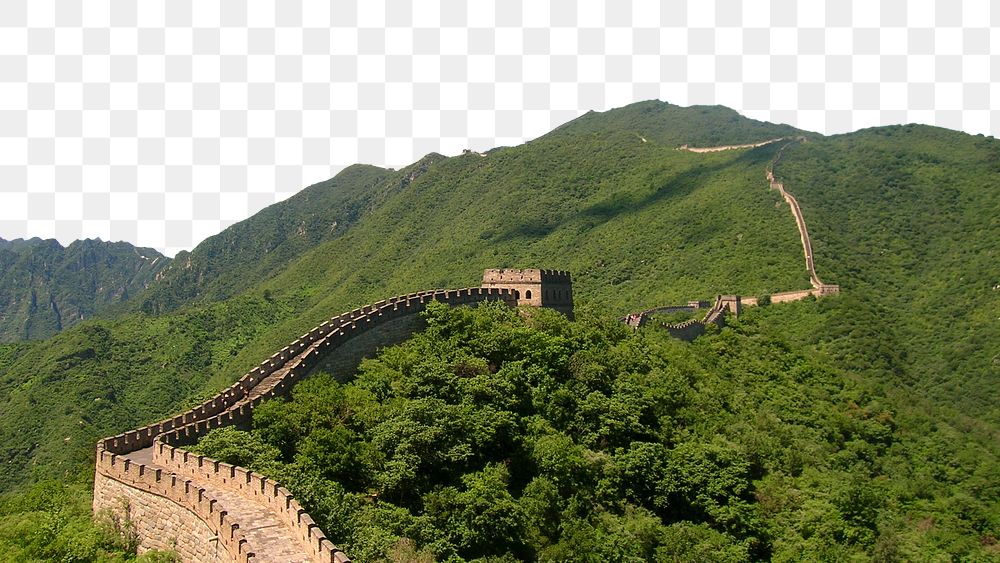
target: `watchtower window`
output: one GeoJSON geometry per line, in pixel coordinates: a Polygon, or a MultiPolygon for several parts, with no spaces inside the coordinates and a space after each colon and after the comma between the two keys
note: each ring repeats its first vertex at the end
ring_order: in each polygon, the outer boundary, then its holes
{"type": "Polygon", "coordinates": [[[525,298],[530,300],[532,297],[531,290],[526,290],[525,296],[527,297],[525,298]]]}
{"type": "Polygon", "coordinates": [[[516,299],[520,299],[520,291],[518,290],[514,290],[514,295],[516,299]]]}

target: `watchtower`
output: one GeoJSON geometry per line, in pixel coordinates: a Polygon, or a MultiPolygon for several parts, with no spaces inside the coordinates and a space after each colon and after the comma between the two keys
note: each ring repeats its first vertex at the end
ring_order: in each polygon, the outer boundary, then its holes
{"type": "Polygon", "coordinates": [[[736,295],[718,295],[717,301],[721,307],[726,308],[737,318],[742,312],[742,300],[740,296],[736,295]]]}
{"type": "Polygon", "coordinates": [[[564,314],[571,319],[573,318],[572,282],[570,273],[565,271],[538,269],[486,269],[483,275],[482,288],[506,288],[514,290],[518,305],[524,305],[551,308],[564,314]]]}

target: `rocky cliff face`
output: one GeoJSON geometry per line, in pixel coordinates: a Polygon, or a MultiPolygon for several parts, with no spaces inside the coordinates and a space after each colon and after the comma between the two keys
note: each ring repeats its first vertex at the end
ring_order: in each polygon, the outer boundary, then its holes
{"type": "Polygon", "coordinates": [[[152,249],[135,247],[128,243],[81,240],[64,247],[54,240],[33,239],[0,240],[0,342],[47,337],[83,319],[90,318],[109,306],[125,301],[145,288],[168,263],[169,259],[152,249]]]}

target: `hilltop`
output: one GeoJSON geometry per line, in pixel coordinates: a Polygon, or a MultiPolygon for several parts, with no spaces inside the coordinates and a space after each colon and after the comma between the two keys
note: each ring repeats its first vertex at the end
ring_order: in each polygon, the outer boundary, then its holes
{"type": "MultiPolygon", "coordinates": [[[[573,271],[579,305],[617,313],[724,292],[752,295],[809,286],[793,218],[763,181],[763,170],[777,148],[703,155],[674,150],[682,137],[702,146],[715,140],[700,123],[731,122],[735,112],[721,108],[684,108],[655,101],[583,117],[584,128],[567,126],[524,145],[449,158],[433,155],[397,172],[364,166],[353,167],[206,240],[188,255],[178,255],[149,289],[109,316],[41,343],[12,346],[0,360],[7,366],[0,387],[0,443],[5,447],[2,482],[13,484],[27,477],[26,467],[37,466],[42,474],[60,472],[92,454],[87,444],[111,431],[170,414],[187,398],[192,401],[220,388],[297,335],[333,314],[389,296],[428,288],[469,286],[486,267],[536,265],[573,271]],[[644,123],[645,142],[629,127],[638,120],[644,123]],[[603,117],[609,124],[601,131],[595,121],[603,117]]],[[[736,123],[764,140],[789,133],[790,128],[745,120],[736,123]]]]}

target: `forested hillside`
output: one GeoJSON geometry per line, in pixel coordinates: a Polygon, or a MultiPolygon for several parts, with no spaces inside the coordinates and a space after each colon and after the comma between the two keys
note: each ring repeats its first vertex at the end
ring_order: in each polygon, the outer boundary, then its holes
{"type": "MultiPolygon", "coordinates": [[[[572,270],[579,305],[617,312],[729,291],[754,294],[809,286],[793,218],[763,181],[763,170],[776,149],[700,155],[675,150],[676,133],[667,145],[650,140],[675,126],[695,131],[702,120],[730,120],[735,113],[723,108],[683,108],[652,101],[609,112],[607,131],[555,132],[525,145],[446,159],[432,156],[379,182],[380,170],[361,166],[227,230],[192,252],[190,277],[178,256],[163,281],[139,298],[149,313],[128,313],[62,333],[42,345],[17,346],[0,382],[0,430],[5,487],[13,486],[31,475],[62,475],[66,468],[92,455],[92,440],[168,413],[221,388],[295,337],[328,317],[387,296],[431,288],[477,286],[484,267],[537,266],[572,270]],[[294,255],[293,249],[310,246],[279,219],[313,213],[306,232],[321,232],[326,217],[319,210],[342,204],[361,211],[347,228],[286,264],[257,251],[274,245],[271,256],[294,255]],[[646,123],[639,132],[611,125],[621,114],[646,123]],[[218,272],[198,278],[194,264],[200,260],[218,272]],[[250,289],[226,302],[212,299],[248,285],[250,289]],[[150,314],[186,302],[178,313],[150,314]],[[23,420],[38,421],[26,433],[23,420]],[[353,208],[351,201],[373,202],[353,208]]],[[[787,127],[745,121],[763,140],[789,132],[787,127]]]]}
{"type": "Polygon", "coordinates": [[[387,349],[344,385],[321,373],[297,385],[289,402],[274,401],[256,410],[251,433],[225,428],[206,435],[195,451],[261,472],[286,483],[333,540],[359,561],[411,560],[672,561],[799,561],[985,559],[1000,557],[994,534],[1000,524],[1000,468],[992,435],[979,431],[959,434],[884,390],[871,371],[843,369],[760,328],[782,323],[780,305],[752,312],[720,332],[714,330],[688,345],[651,326],[636,331],[593,318],[574,323],[549,310],[516,312],[497,304],[459,310],[440,305],[427,309],[427,329],[403,345],[387,349]]]}
{"type": "Polygon", "coordinates": [[[399,172],[361,164],[349,167],[330,180],[307,187],[287,200],[275,204],[207,239],[190,252],[181,252],[133,310],[138,309],[148,313],[164,313],[190,303],[216,301],[230,297],[276,274],[308,250],[325,241],[333,239],[345,232],[364,215],[379,206],[382,200],[405,187],[434,163],[445,157],[433,153],[399,172]]]}
{"type": "Polygon", "coordinates": [[[123,242],[105,242],[98,240],[78,240],[64,248],[57,241],[34,238],[26,240],[0,241],[0,342],[46,338],[85,319],[89,319],[111,306],[128,301],[145,290],[170,260],[151,248],[138,248],[123,242]]]}
{"type": "MultiPolygon", "coordinates": [[[[899,381],[933,398],[936,404],[947,404],[1000,425],[1000,406],[994,396],[1000,376],[1000,199],[1000,142],[929,126],[911,125],[866,130],[791,147],[776,171],[798,198],[809,222],[816,262],[856,301],[840,312],[849,318],[857,307],[880,311],[875,326],[853,328],[849,331],[822,331],[816,335],[822,346],[836,351],[877,341],[884,361],[891,364],[899,381]]],[[[871,361],[867,355],[854,361],[871,361]]]]}
{"type": "MultiPolygon", "coordinates": [[[[1000,238],[1000,142],[923,126],[888,127],[827,138],[739,117],[732,110],[645,102],[602,113],[591,113],[527,144],[449,158],[433,155],[401,171],[355,166],[228,230],[174,261],[159,281],[98,321],[86,321],[47,340],[0,345],[0,488],[16,492],[5,515],[15,522],[23,484],[48,477],[87,479],[95,440],[180,410],[228,384],[247,369],[328,316],[392,295],[431,288],[475,286],[484,267],[542,267],[571,270],[581,324],[564,324],[544,315],[539,326],[504,317],[461,328],[493,334],[492,322],[532,337],[515,347],[555,377],[530,381],[566,413],[540,412],[530,393],[498,420],[523,468],[476,452],[483,444],[454,445],[466,460],[455,473],[417,472],[413,496],[370,506],[361,497],[388,485],[384,459],[362,459],[358,475],[318,474],[297,461],[300,450],[286,442],[268,469],[296,482],[320,511],[347,506],[366,515],[350,525],[328,519],[326,532],[368,555],[395,549],[439,554],[550,557],[590,548],[606,557],[691,557],[701,553],[792,560],[804,550],[826,560],[967,556],[971,561],[996,559],[999,410],[993,398],[1000,373],[1000,294],[995,244],[1000,238]],[[724,293],[756,295],[809,287],[798,234],[788,206],[768,186],[763,172],[782,144],[699,155],[675,148],[753,142],[804,133],[808,141],[789,146],[775,172],[803,207],[820,277],[843,288],[842,296],[759,308],[732,328],[687,345],[646,330],[631,336],[614,324],[618,314],[724,293]],[[482,538],[473,518],[478,495],[514,511],[503,538],[482,538]],[[663,470],[659,482],[630,477],[633,442],[643,464],[663,470]],[[565,468],[541,455],[539,439],[572,454],[565,468]],[[640,409],[660,408],[654,418],[632,418],[630,400],[640,409]],[[560,522],[561,530],[538,528],[540,521],[560,522]],[[562,343],[546,357],[551,338],[562,343]]],[[[373,363],[350,385],[311,383],[297,393],[365,403],[369,417],[321,436],[361,456],[378,424],[438,392],[440,408],[494,408],[490,393],[450,378],[423,382],[456,358],[480,354],[449,340],[430,370],[402,368],[425,336],[373,363]],[[373,388],[375,376],[394,384],[380,396],[373,388]]],[[[516,384],[495,374],[473,372],[502,387],[516,384]]],[[[431,447],[413,450],[430,461],[443,454],[431,447]]],[[[323,427],[322,416],[302,427],[323,427]]]]}

